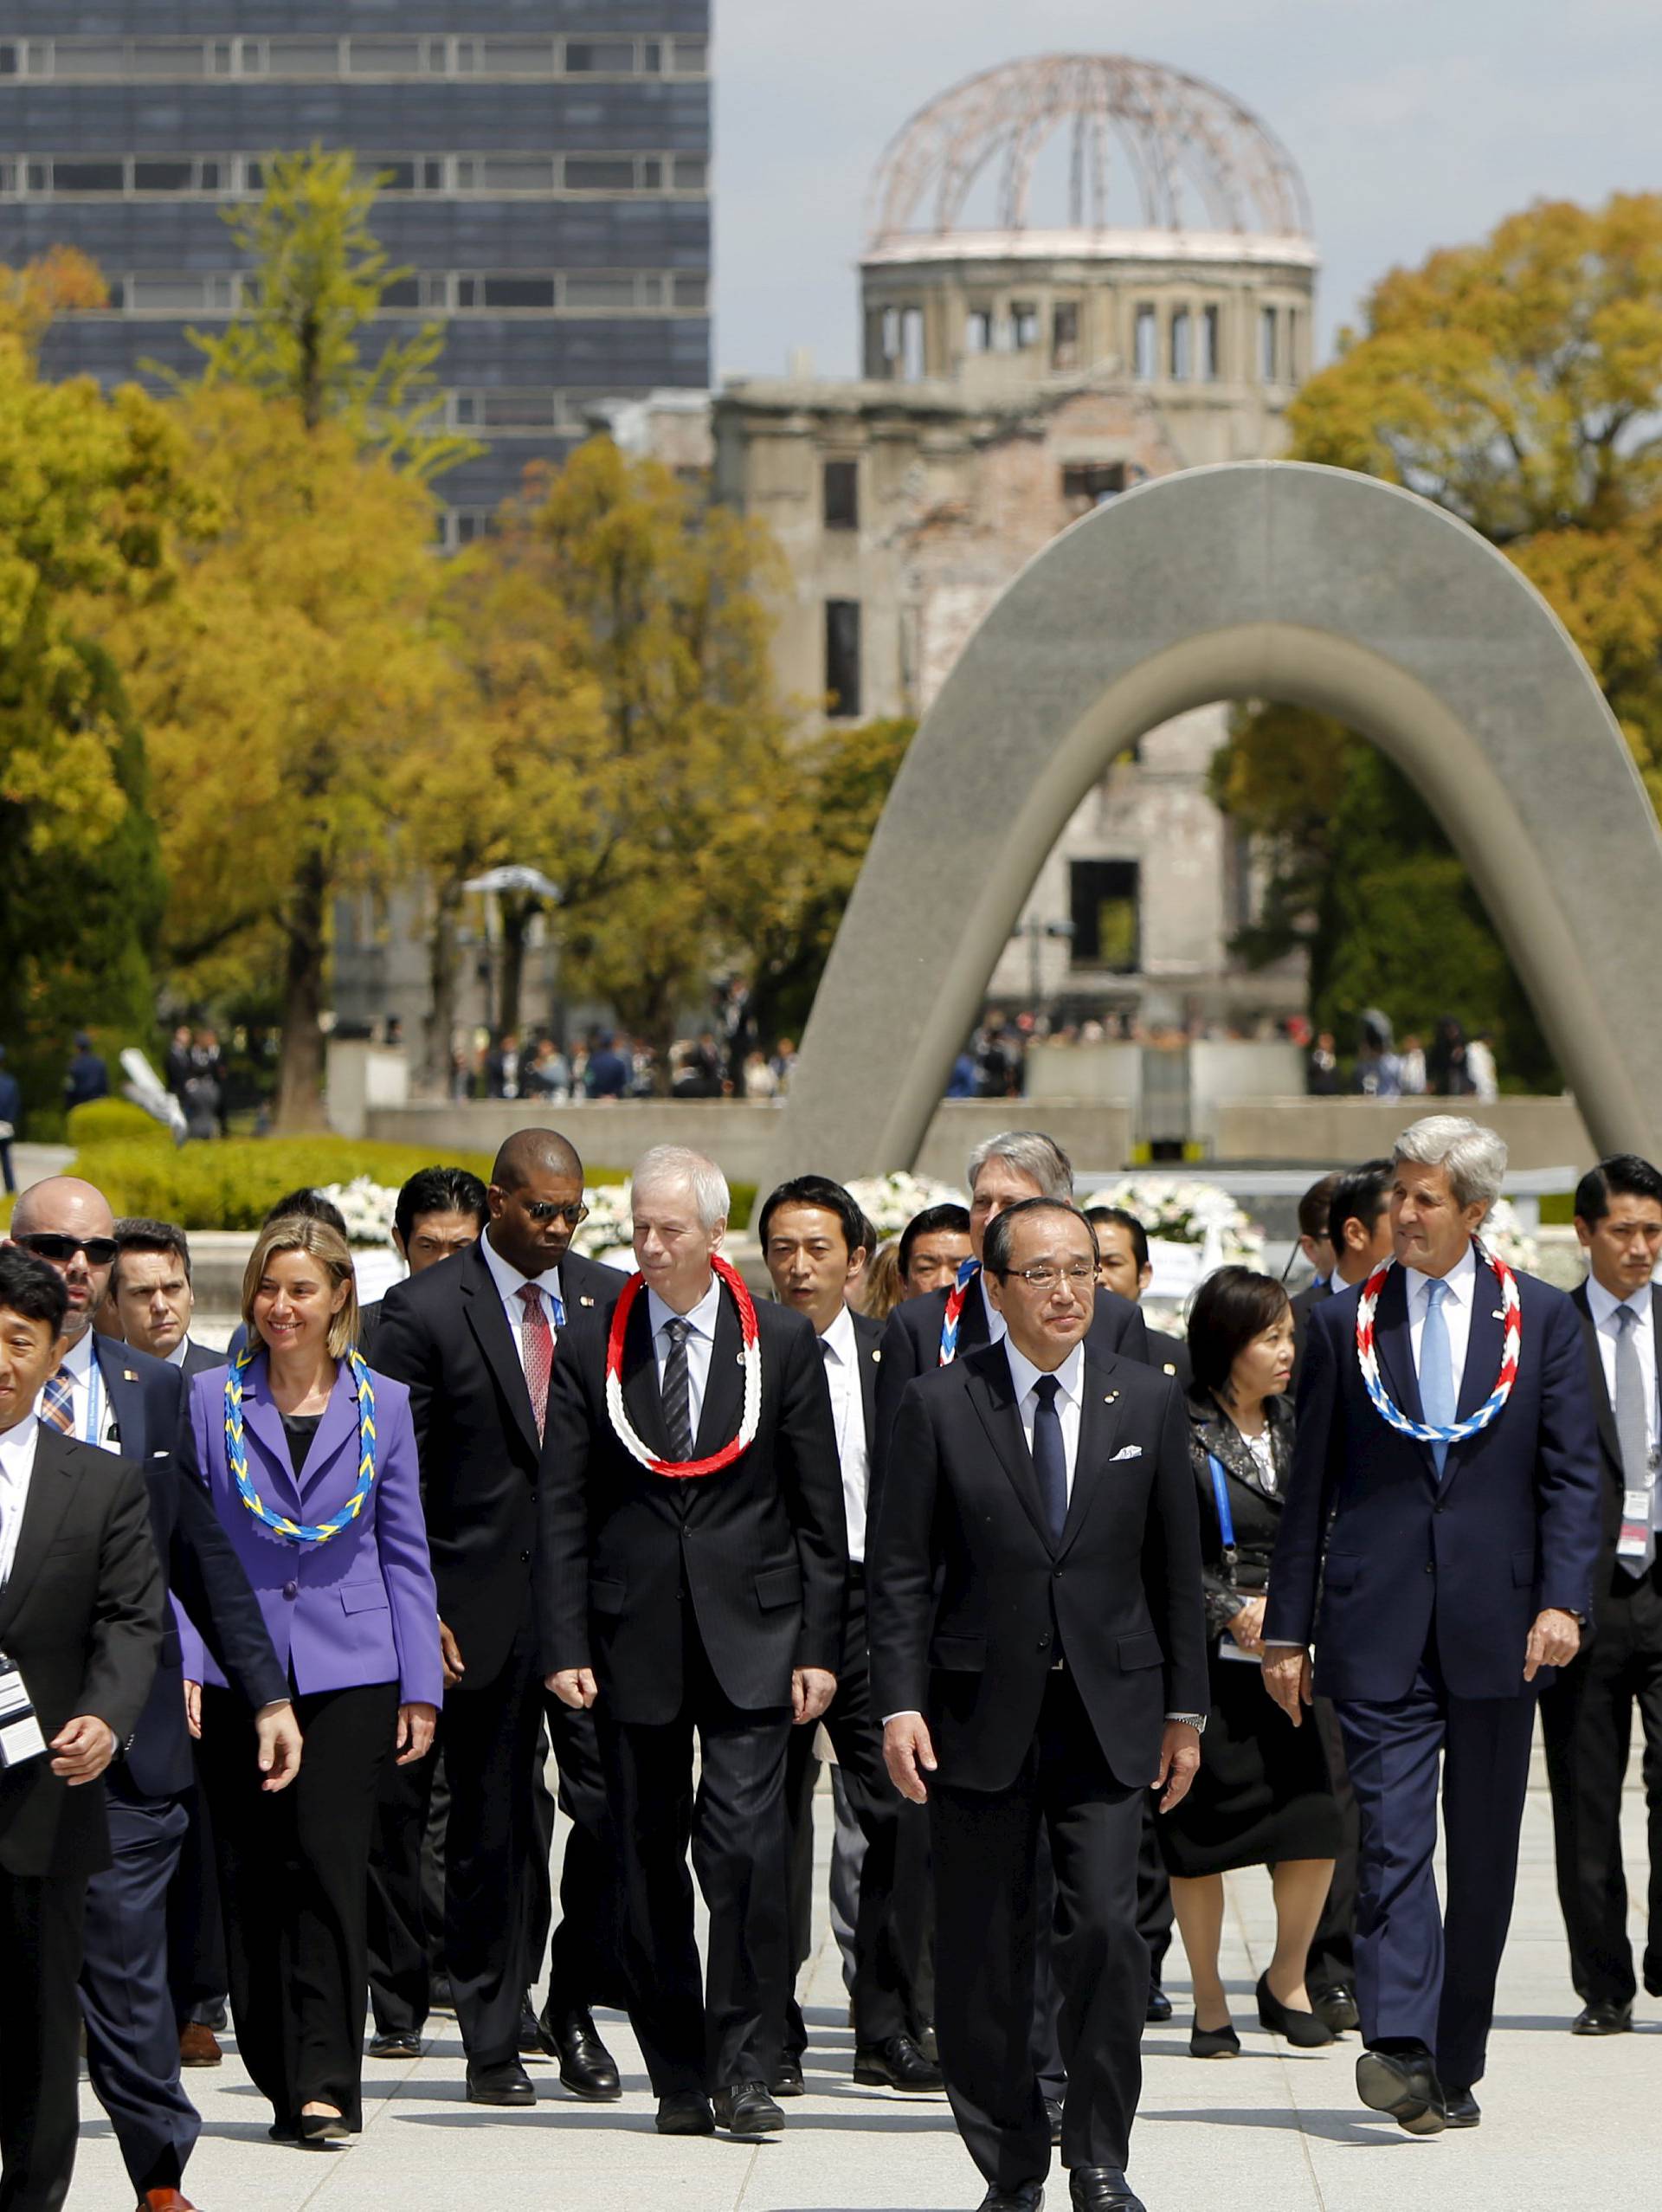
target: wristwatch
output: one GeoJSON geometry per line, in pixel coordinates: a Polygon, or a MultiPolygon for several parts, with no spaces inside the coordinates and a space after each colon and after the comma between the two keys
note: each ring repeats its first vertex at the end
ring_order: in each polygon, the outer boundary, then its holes
{"type": "Polygon", "coordinates": [[[1203,1714],[1174,1712],[1166,1715],[1167,1720],[1188,1725],[1195,1728],[1197,1733],[1204,1734],[1207,1725],[1207,1716],[1203,1714]]]}

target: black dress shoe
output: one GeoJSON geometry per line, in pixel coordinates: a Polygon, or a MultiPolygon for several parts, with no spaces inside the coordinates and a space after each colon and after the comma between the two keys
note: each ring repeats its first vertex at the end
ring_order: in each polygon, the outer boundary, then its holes
{"type": "Polygon", "coordinates": [[[589,2101],[615,2101],[622,2097],[621,2080],[615,2061],[600,2038],[590,2014],[578,2008],[554,2019],[545,2014],[538,2025],[559,2060],[559,2076],[562,2086],[577,2097],[589,2101]]]}
{"type": "Polygon", "coordinates": [[[1336,2035],[1357,2029],[1360,2025],[1359,2009],[1353,1991],[1348,1984],[1339,1983],[1311,1998],[1316,2015],[1336,2035]]]}
{"type": "Polygon", "coordinates": [[[783,2131],[786,2118],[761,2081],[750,2081],[732,2085],[716,2092],[712,2100],[717,2125],[738,2138],[754,2138],[783,2131]]]}
{"type": "Polygon", "coordinates": [[[1457,2086],[1451,2084],[1445,2086],[1445,2099],[1447,2126],[1451,2128],[1469,2128],[1479,2125],[1481,2118],[1480,2107],[1471,2088],[1457,2086]]]}
{"type": "Polygon", "coordinates": [[[1147,2212],[1142,2202],[1131,2190],[1122,2170],[1098,2166],[1077,2166],[1070,2171],[1070,2196],[1074,2212],[1147,2212]]]}
{"type": "Polygon", "coordinates": [[[467,2064],[466,2080],[466,2100],[471,2103],[499,2106],[528,2106],[538,2101],[531,2079],[516,2059],[485,2065],[467,2064]]]}
{"type": "Polygon", "coordinates": [[[553,2056],[552,2040],[538,2020],[528,1993],[523,1997],[516,2038],[517,2047],[522,2055],[553,2056]]]}
{"type": "MultiPolygon", "coordinates": [[[[917,2030],[913,2038],[924,2056],[932,2063],[939,2064],[939,2053],[936,2030],[932,2023],[924,2026],[917,2030]]],[[[1654,1990],[1652,1994],[1662,1994],[1654,1990]]]]}
{"type": "Polygon", "coordinates": [[[1199,2028],[1197,2018],[1192,2022],[1189,2041],[1189,2055],[1193,2058],[1207,2060],[1239,2057],[1242,2052],[1240,2038],[1232,2023],[1213,2031],[1199,2028]]]}
{"type": "Polygon", "coordinates": [[[1061,2141],[1064,2108],[1062,2100],[1047,2097],[1044,2100],[1050,2131],[1050,2138],[1053,2148],[1060,2147],[1061,2141]]]}
{"type": "Polygon", "coordinates": [[[659,2133],[672,2136],[709,2136],[715,2131],[715,2122],[709,2100],[701,2091],[686,2091],[667,2093],[659,2099],[655,2125],[659,2133]]]}
{"type": "Polygon", "coordinates": [[[1150,2024],[1163,2024],[1170,2021],[1174,2013],[1172,2001],[1157,1981],[1150,1984],[1145,2011],[1145,2022],[1150,2024]]]}
{"type": "Polygon", "coordinates": [[[940,2092],[944,2086],[941,2068],[925,2059],[914,2041],[908,2035],[899,2034],[878,2045],[856,2046],[852,2075],[855,2084],[886,2086],[905,2092],[921,2093],[940,2092]]]}
{"type": "Polygon", "coordinates": [[[390,2031],[373,2035],[368,2042],[368,2056],[380,2060],[408,2060],[420,2058],[423,2048],[419,2035],[407,2031],[390,2031]]]}
{"type": "Polygon", "coordinates": [[[1324,2047],[1335,2040],[1334,2030],[1314,2012],[1288,2007],[1277,1999],[1270,1990],[1266,1974],[1260,1977],[1255,1990],[1259,2025],[1269,2032],[1279,2034],[1298,2048],[1311,2048],[1324,2047]]]}
{"type": "Polygon", "coordinates": [[[1632,2006],[1603,2002],[1594,2002],[1586,2004],[1572,2025],[1571,2032],[1578,2035],[1601,2036],[1627,2032],[1632,2029],[1632,2006]]]}
{"type": "Polygon", "coordinates": [[[322,2145],[349,2141],[352,2131],[345,2116],[338,2112],[304,2113],[298,2119],[299,2139],[304,2144],[322,2145]]]}
{"type": "Polygon", "coordinates": [[[1445,2095],[1428,2054],[1397,2054],[1369,2050],[1361,2054],[1356,2063],[1356,2088],[1362,2102],[1369,2108],[1388,2114],[1407,2131],[1419,2136],[1442,2131],[1446,2119],[1445,2095]]]}
{"type": "Polygon", "coordinates": [[[805,2082],[802,2066],[798,2057],[789,2055],[781,2059],[770,2086],[771,2093],[776,2099],[782,2097],[791,2098],[805,2095],[805,2082]]]}
{"type": "Polygon", "coordinates": [[[1042,2183],[1034,2183],[1019,2189],[1005,2189],[992,2187],[988,2189],[978,2212],[1042,2212],[1044,2192],[1042,2183]]]}
{"type": "Polygon", "coordinates": [[[428,2002],[430,2010],[454,2013],[455,2009],[451,1984],[447,1976],[438,1975],[431,1977],[428,2002]]]}

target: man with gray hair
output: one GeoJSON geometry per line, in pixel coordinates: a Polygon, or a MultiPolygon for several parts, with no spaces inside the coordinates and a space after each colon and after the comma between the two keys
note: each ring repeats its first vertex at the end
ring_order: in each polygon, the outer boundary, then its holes
{"type": "Polygon", "coordinates": [[[787,1904],[786,1752],[793,1725],[809,1728],[830,1704],[841,1662],[848,1538],[833,1409],[817,1338],[807,1314],[754,1300],[720,1250],[731,1203],[725,1177],[711,1160],[670,1145],[643,1156],[632,1183],[633,1246],[639,1272],[568,1330],[550,1393],[536,1576],[547,1688],[570,1708],[593,1709],[622,1867],[625,1964],[631,2018],[647,2064],[662,2134],[769,2135],[785,2124],[769,2091],[779,2070],[791,1972],[787,1904]],[[708,1996],[700,1984],[688,1848],[710,1913],[708,1996]],[[702,1764],[695,1795],[692,1772],[695,1732],[702,1764]]]}
{"type": "Polygon", "coordinates": [[[1361,2100],[1416,2135],[1479,2124],[1476,2097],[1511,1913],[1536,1696],[1577,1651],[1591,1603],[1601,1511],[1596,1436],[1577,1315],[1565,1294],[1491,1258],[1477,1235],[1501,1190],[1507,1151],[1494,1132],[1463,1117],[1441,1113],[1414,1123],[1395,1146],[1390,1203],[1394,1260],[1313,1309],[1299,1392],[1295,1460],[1269,1581],[1264,1682],[1296,1726],[1315,1689],[1334,1701],[1360,1818],[1355,1978],[1364,2044],[1356,2073],[1361,2100]],[[1440,1763],[1446,1855],[1447,1907],[1440,1910],[1434,1873],[1440,1763]]]}

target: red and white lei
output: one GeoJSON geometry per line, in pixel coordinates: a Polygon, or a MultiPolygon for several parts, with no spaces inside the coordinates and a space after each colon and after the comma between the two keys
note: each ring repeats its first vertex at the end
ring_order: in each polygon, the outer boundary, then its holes
{"type": "Polygon", "coordinates": [[[1369,1276],[1359,1299],[1356,1321],[1356,1348],[1360,1370],[1370,1401],[1388,1424],[1414,1440],[1425,1443],[1451,1445],[1464,1441],[1487,1428],[1505,1405],[1518,1374],[1521,1348],[1521,1300],[1516,1277],[1505,1262],[1476,1242],[1478,1260],[1490,1267],[1497,1277],[1502,1297],[1503,1340],[1501,1359],[1495,1387],[1485,1403],[1466,1420],[1446,1427],[1414,1422],[1392,1402],[1380,1376],[1375,1332],[1375,1319],[1380,1293],[1395,1261],[1386,1260],[1369,1276]]]}
{"type": "Polygon", "coordinates": [[[712,1255],[712,1269],[732,1296],[740,1321],[744,1375],[743,1408],[738,1434],[717,1454],[701,1461],[677,1461],[660,1459],[642,1441],[628,1420],[622,1393],[622,1359],[627,1327],[635,1305],[645,1287],[644,1277],[637,1272],[628,1280],[614,1311],[607,1346],[605,1386],[607,1412],[615,1432],[631,1456],[652,1473],[674,1479],[696,1479],[718,1473],[732,1464],[754,1441],[759,1424],[762,1385],[758,1328],[755,1305],[739,1273],[720,1255],[712,1255]]]}

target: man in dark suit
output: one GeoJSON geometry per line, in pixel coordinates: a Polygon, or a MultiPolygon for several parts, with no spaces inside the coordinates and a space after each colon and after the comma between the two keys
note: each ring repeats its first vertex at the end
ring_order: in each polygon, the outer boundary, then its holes
{"type": "MultiPolygon", "coordinates": [[[[371,2007],[375,2023],[369,2055],[394,2061],[419,2056],[429,2005],[440,1997],[449,2002],[443,1961],[444,1841],[449,1804],[441,1749],[437,1740],[428,1759],[406,1764],[389,1760],[384,1766],[370,1861],[368,1923],[371,2007]]],[[[473,1248],[489,1219],[486,1185],[467,1169],[437,1165],[421,1170],[404,1182],[396,1198],[391,1241],[412,1278],[473,1248]]],[[[359,1308],[358,1351],[373,1367],[381,1306],[378,1300],[359,1308]]],[[[540,1896],[547,1899],[547,1848],[541,1850],[540,1896]]],[[[541,1942],[533,1944],[532,1980],[541,1942]]],[[[538,1879],[533,1843],[533,1884],[538,1879]]],[[[533,1756],[533,1789],[539,1779],[533,1756]]]]}
{"type": "MultiPolygon", "coordinates": [[[[815,1327],[830,1394],[849,1538],[843,1645],[835,1693],[822,1722],[836,1755],[839,1777],[864,1850],[854,1878],[854,2080],[912,2093],[939,2091],[943,2085],[938,2067],[920,2050],[914,2030],[918,2011],[907,1967],[912,1945],[902,1945],[894,1920],[895,1864],[902,1807],[882,1768],[879,1728],[870,1705],[865,1572],[869,1444],[874,1424],[882,1325],[849,1309],[846,1295],[866,1261],[872,1234],[856,1202],[842,1186],[824,1177],[807,1175],[783,1184],[763,1203],[757,1229],[779,1303],[805,1315],[815,1327]]],[[[809,1953],[812,1910],[813,1801],[819,1770],[812,1727],[793,1730],[787,1753],[786,1806],[790,1848],[792,1974],[798,1975],[809,1953]]],[[[808,2030],[794,1992],[787,2009],[784,2062],[775,2084],[776,2093],[801,2094],[808,2030]]]]}
{"type": "Polygon", "coordinates": [[[1312,1313],[1291,1480],[1271,1571],[1265,1629],[1265,1686],[1297,1724],[1315,1688],[1335,1701],[1360,1822],[1356,1983],[1365,2049],[1356,2063],[1359,2097],[1415,2134],[1479,2122],[1476,2097],[1511,1912],[1539,1676],[1574,1658],[1590,1606],[1601,1506],[1591,1403],[1576,1315],[1566,1296],[1533,1277],[1520,1277],[1516,1378],[1505,1385],[1506,1295],[1472,1241],[1503,1184],[1506,1147],[1493,1132],[1459,1115],[1416,1121],[1396,1143],[1391,1206],[1395,1263],[1380,1292],[1372,1335],[1378,1394],[1369,1392],[1358,1338],[1360,1287],[1329,1299],[1312,1313]],[[1434,1871],[1440,1763],[1449,1901],[1440,1912],[1434,1871]]]}
{"type": "MultiPolygon", "coordinates": [[[[409,1387],[441,1615],[447,1699],[438,1729],[451,1799],[446,1836],[446,1957],[467,2059],[467,2098],[488,2105],[530,2105],[536,2092],[519,2057],[521,2005],[527,1980],[525,1887],[533,1830],[531,1765],[544,1715],[532,1583],[538,1494],[549,1467],[544,1436],[557,1339],[616,1288],[616,1274],[570,1252],[570,1235],[584,1217],[582,1163],[570,1145],[551,1129],[523,1129],[498,1153],[487,1196],[490,1221],[482,1239],[386,1293],[376,1338],[376,1366],[409,1387]]],[[[596,2035],[590,2011],[615,1985],[615,1864],[592,1723],[584,1713],[548,1706],[564,1805],[575,1825],[567,1847],[544,2024],[558,2052],[562,2082],[578,2096],[608,2101],[622,2093],[615,2065],[596,2035]]],[[[428,2002],[425,1951],[407,1959],[414,2032],[418,2035],[428,2002]]]]}
{"type": "Polygon", "coordinates": [[[615,1376],[608,1353],[616,1299],[580,1321],[555,1374],[544,1470],[538,1577],[548,1687],[572,1707],[595,1706],[623,1868],[626,1962],[632,2018],[658,2098],[660,2133],[764,2135],[784,2125],[768,2090],[780,2061],[790,1974],[786,1893],[785,1763],[791,1725],[809,1729],[830,1704],[841,1661],[847,1557],[844,1501],[824,1363],[808,1320],[772,1305],[752,1309],[733,1272],[714,1267],[730,1205],[726,1181],[712,1162],[679,1147],[655,1147],[637,1165],[632,1188],[633,1243],[641,1274],[620,1287],[628,1302],[615,1376]],[[689,1846],[711,1916],[708,2007],[701,1986],[686,1856],[689,1846]],[[695,1730],[702,1758],[695,1801],[691,1774],[695,1730]],[[754,1310],[757,1335],[745,1344],[740,1313],[754,1310]]]}
{"type": "MultiPolygon", "coordinates": [[[[1096,1235],[1099,1254],[1098,1287],[1139,1305],[1154,1276],[1147,1231],[1139,1219],[1125,1209],[1103,1205],[1087,1208],[1086,1216],[1096,1235]]],[[[1181,1391],[1188,1389],[1191,1377],[1191,1364],[1186,1338],[1146,1325],[1148,1365],[1175,1378],[1181,1391]]]]}
{"type": "Polygon", "coordinates": [[[1098,1256],[1091,1224],[1064,1202],[1034,1198],[1001,1211],[984,1239],[985,1278],[1006,1327],[1002,1339],[912,1383],[897,1421],[872,1564],[873,1702],[885,1721],[885,1758],[898,1789],[931,1807],[937,1916],[937,2022],[943,2065],[960,2133],[988,2184],[984,2212],[1036,2212],[1050,2158],[1052,2131],[1027,2029],[1037,1928],[1035,1867],[1039,1829],[1048,1833],[1060,1906],[1054,1947],[1067,2084],[1060,2142],[1078,2212],[1141,2212],[1124,2173],[1139,2086],[1148,1956],[1137,1924],[1137,1872],[1146,1790],[1158,1787],[1165,1809],[1181,1801],[1198,1766],[1208,1691],[1197,1512],[1180,1396],[1171,1379],[1089,1345],[1098,1256]]]}
{"type": "MultiPolygon", "coordinates": [[[[952,1293],[945,1289],[905,1300],[891,1315],[883,1340],[878,1404],[878,1443],[873,1472],[880,1489],[890,1435],[907,1383],[915,1377],[1002,1337],[1005,1324],[984,1277],[977,1272],[965,1285],[954,1344],[947,1343],[947,1310],[952,1293]]],[[[1043,1196],[1071,1204],[1073,1177],[1070,1160],[1051,1138],[1035,1131],[1008,1131],[984,1141],[970,1154],[966,1177],[971,1195],[970,1234],[974,1259],[980,1263],[987,1229],[1001,1211],[1027,1198],[1043,1196]]],[[[1092,1349],[1099,1354],[1121,1353],[1146,1363],[1148,1353],[1146,1325],[1133,1302],[1114,1292],[1099,1292],[1091,1321],[1092,1349]]]]}
{"type": "MultiPolygon", "coordinates": [[[[140,1465],[145,1476],[154,1543],[171,1590],[258,1712],[256,1743],[248,1747],[275,1789],[284,1786],[299,1764],[300,1738],[287,1686],[246,1577],[204,1493],[184,1476],[173,1454],[183,1416],[181,1370],[122,1340],[94,1334],[83,1318],[100,1307],[120,1260],[121,1246],[103,1195],[74,1178],[52,1178],[26,1193],[16,1241],[60,1274],[67,1290],[68,1348],[42,1397],[42,1424],[140,1465]]],[[[139,2199],[156,2212],[184,2208],[182,2177],[199,2131],[199,2118],[180,2085],[181,2046],[170,1980],[169,1901],[190,1825],[195,1781],[177,1626],[170,1617],[150,1695],[126,1752],[106,1778],[112,1863],[87,1884],[81,1991],[92,2085],[110,2117],[139,2199]]],[[[169,1312],[160,1334],[171,1335],[177,1304],[165,1298],[130,1299],[148,1320],[152,1302],[169,1312]]],[[[184,1267],[177,1254],[163,1261],[162,1274],[184,1267]]],[[[166,1225],[145,1224],[153,1245],[166,1225]]]]}
{"type": "Polygon", "coordinates": [[[192,1340],[190,1332],[195,1308],[190,1256],[186,1233],[176,1224],[148,1218],[127,1217],[115,1222],[116,1259],[110,1282],[111,1298],[125,1343],[178,1370],[186,1385],[196,1374],[226,1364],[225,1354],[192,1340]]]}
{"type": "Polygon", "coordinates": [[[1554,1815],[1558,1892],[1569,1938],[1572,1983],[1583,2004],[1572,2032],[1594,2036],[1628,2030],[1636,1987],[1621,1837],[1621,1796],[1637,1707],[1651,1819],[1646,1942],[1641,1970],[1647,1992],[1662,1996],[1662,1485],[1659,1485],[1659,1374],[1662,1372],[1662,1307],[1651,1282],[1662,1253],[1662,1176],[1648,1160],[1620,1155],[1601,1162],[1581,1178],[1575,1199],[1575,1228],[1591,1272],[1571,1295],[1580,1322],[1589,1391],[1595,1413],[1601,1485],[1601,1545],[1594,1581],[1594,1635],[1542,1698],[1542,1720],[1554,1815]]]}
{"type": "Polygon", "coordinates": [[[63,1086],[66,1109],[101,1100],[110,1095],[106,1065],[100,1055],[93,1050],[90,1035],[81,1031],[74,1035],[73,1054],[67,1068],[63,1086]]]}
{"type": "Polygon", "coordinates": [[[1336,1169],[1323,1176],[1303,1194],[1298,1205],[1298,1242],[1301,1252],[1313,1270],[1311,1280],[1291,1299],[1294,1326],[1295,1383],[1312,1311],[1334,1293],[1333,1276],[1336,1256],[1330,1235],[1330,1205],[1346,1171],[1336,1169]]]}
{"type": "Polygon", "coordinates": [[[85,1891],[90,1876],[110,1863],[107,1808],[99,1779],[134,1729],[149,1691],[164,1633],[164,1593],[150,1530],[142,1471],[37,1422],[35,1404],[61,1362],[67,1297],[59,1276],[21,1251],[0,1249],[0,2201],[12,2212],[55,2212],[68,2195],[77,2133],[76,2058],[85,1891]]]}

